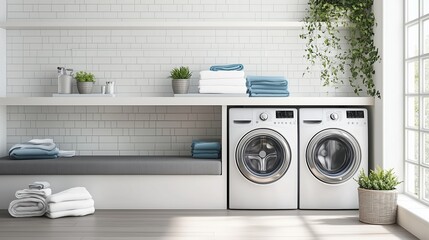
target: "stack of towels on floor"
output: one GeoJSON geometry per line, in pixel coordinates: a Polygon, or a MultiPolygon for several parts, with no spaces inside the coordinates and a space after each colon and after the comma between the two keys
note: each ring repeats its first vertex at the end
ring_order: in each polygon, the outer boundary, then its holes
{"type": "Polygon", "coordinates": [[[200,72],[199,89],[199,93],[222,94],[245,94],[247,90],[246,85],[245,73],[244,73],[242,64],[232,64],[230,65],[225,65],[213,66],[208,70],[202,71],[200,72]]]}
{"type": "Polygon", "coordinates": [[[193,158],[212,159],[219,159],[221,155],[221,146],[220,141],[206,140],[194,140],[192,143],[192,156],[193,158]]]}
{"type": "Polygon", "coordinates": [[[285,97],[289,96],[288,85],[288,81],[282,76],[248,76],[246,84],[248,91],[250,97],[285,97]]]}
{"type": "Polygon", "coordinates": [[[48,196],[46,200],[48,203],[48,208],[46,216],[50,218],[57,218],[69,216],[83,216],[95,213],[94,201],[92,197],[88,191],[83,187],[76,187],[48,196]]]}
{"type": "Polygon", "coordinates": [[[9,158],[18,160],[33,159],[53,159],[59,157],[71,157],[75,155],[75,151],[63,151],[59,150],[57,146],[52,139],[32,139],[30,141],[12,146],[9,152],[9,158]]]}
{"type": "Polygon", "coordinates": [[[42,216],[46,213],[48,208],[46,200],[46,197],[50,196],[52,192],[50,188],[50,184],[47,182],[35,182],[30,184],[28,189],[18,190],[15,195],[17,199],[12,201],[9,206],[8,210],[11,216],[16,217],[29,217],[42,216]]]}

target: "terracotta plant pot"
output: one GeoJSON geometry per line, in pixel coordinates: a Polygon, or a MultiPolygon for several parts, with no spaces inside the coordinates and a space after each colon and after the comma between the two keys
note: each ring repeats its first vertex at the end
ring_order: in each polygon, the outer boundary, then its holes
{"type": "Polygon", "coordinates": [[[81,94],[90,94],[92,93],[92,89],[94,84],[94,82],[77,82],[78,93],[79,92],[81,94]]]}

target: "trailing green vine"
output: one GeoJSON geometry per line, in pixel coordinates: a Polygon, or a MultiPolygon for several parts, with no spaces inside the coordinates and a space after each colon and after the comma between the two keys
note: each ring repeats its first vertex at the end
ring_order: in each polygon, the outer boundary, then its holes
{"type": "MultiPolygon", "coordinates": [[[[304,19],[305,24],[303,28],[307,32],[300,35],[300,38],[307,40],[305,58],[313,65],[320,63],[322,67],[321,74],[321,78],[324,86],[332,84],[336,85],[343,82],[344,76],[348,76],[349,85],[354,89],[354,93],[358,95],[365,89],[368,95],[373,96],[381,97],[380,91],[376,89],[373,78],[375,72],[374,65],[380,58],[378,51],[374,44],[374,35],[375,17],[372,10],[373,0],[309,0],[308,14],[304,19]]],[[[308,66],[306,71],[310,71],[310,66],[308,66]]]]}

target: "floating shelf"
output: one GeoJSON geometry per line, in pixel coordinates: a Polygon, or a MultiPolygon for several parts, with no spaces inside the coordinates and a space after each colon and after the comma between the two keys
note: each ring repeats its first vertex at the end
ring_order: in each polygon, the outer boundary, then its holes
{"type": "Polygon", "coordinates": [[[101,97],[100,98],[94,97],[0,97],[0,105],[7,106],[187,106],[185,105],[194,106],[200,105],[213,106],[266,106],[270,105],[279,106],[370,106],[374,105],[374,98],[370,97],[260,97],[256,98],[246,97],[162,97],[113,97],[109,98],[101,97]]]}
{"type": "Polygon", "coordinates": [[[24,30],[39,29],[43,30],[86,29],[108,29],[113,30],[118,29],[122,30],[127,29],[193,29],[290,29],[288,28],[299,29],[305,24],[303,22],[293,21],[212,21],[181,21],[171,22],[149,21],[115,21],[117,22],[109,21],[100,22],[52,21],[33,21],[29,22],[25,21],[8,21],[6,22],[0,22],[0,28],[11,30],[24,30]]]}

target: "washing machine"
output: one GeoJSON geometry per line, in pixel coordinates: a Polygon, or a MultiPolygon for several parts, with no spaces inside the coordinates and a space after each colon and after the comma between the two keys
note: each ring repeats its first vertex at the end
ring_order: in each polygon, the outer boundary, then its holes
{"type": "Polygon", "coordinates": [[[358,108],[304,108],[299,110],[300,152],[299,179],[299,209],[358,209],[358,185],[356,180],[361,169],[368,170],[368,117],[366,109],[358,108]]]}
{"type": "Polygon", "coordinates": [[[297,134],[298,126],[297,109],[281,108],[230,108],[228,116],[228,205],[229,209],[297,209],[298,199],[298,141],[297,134]]]}

